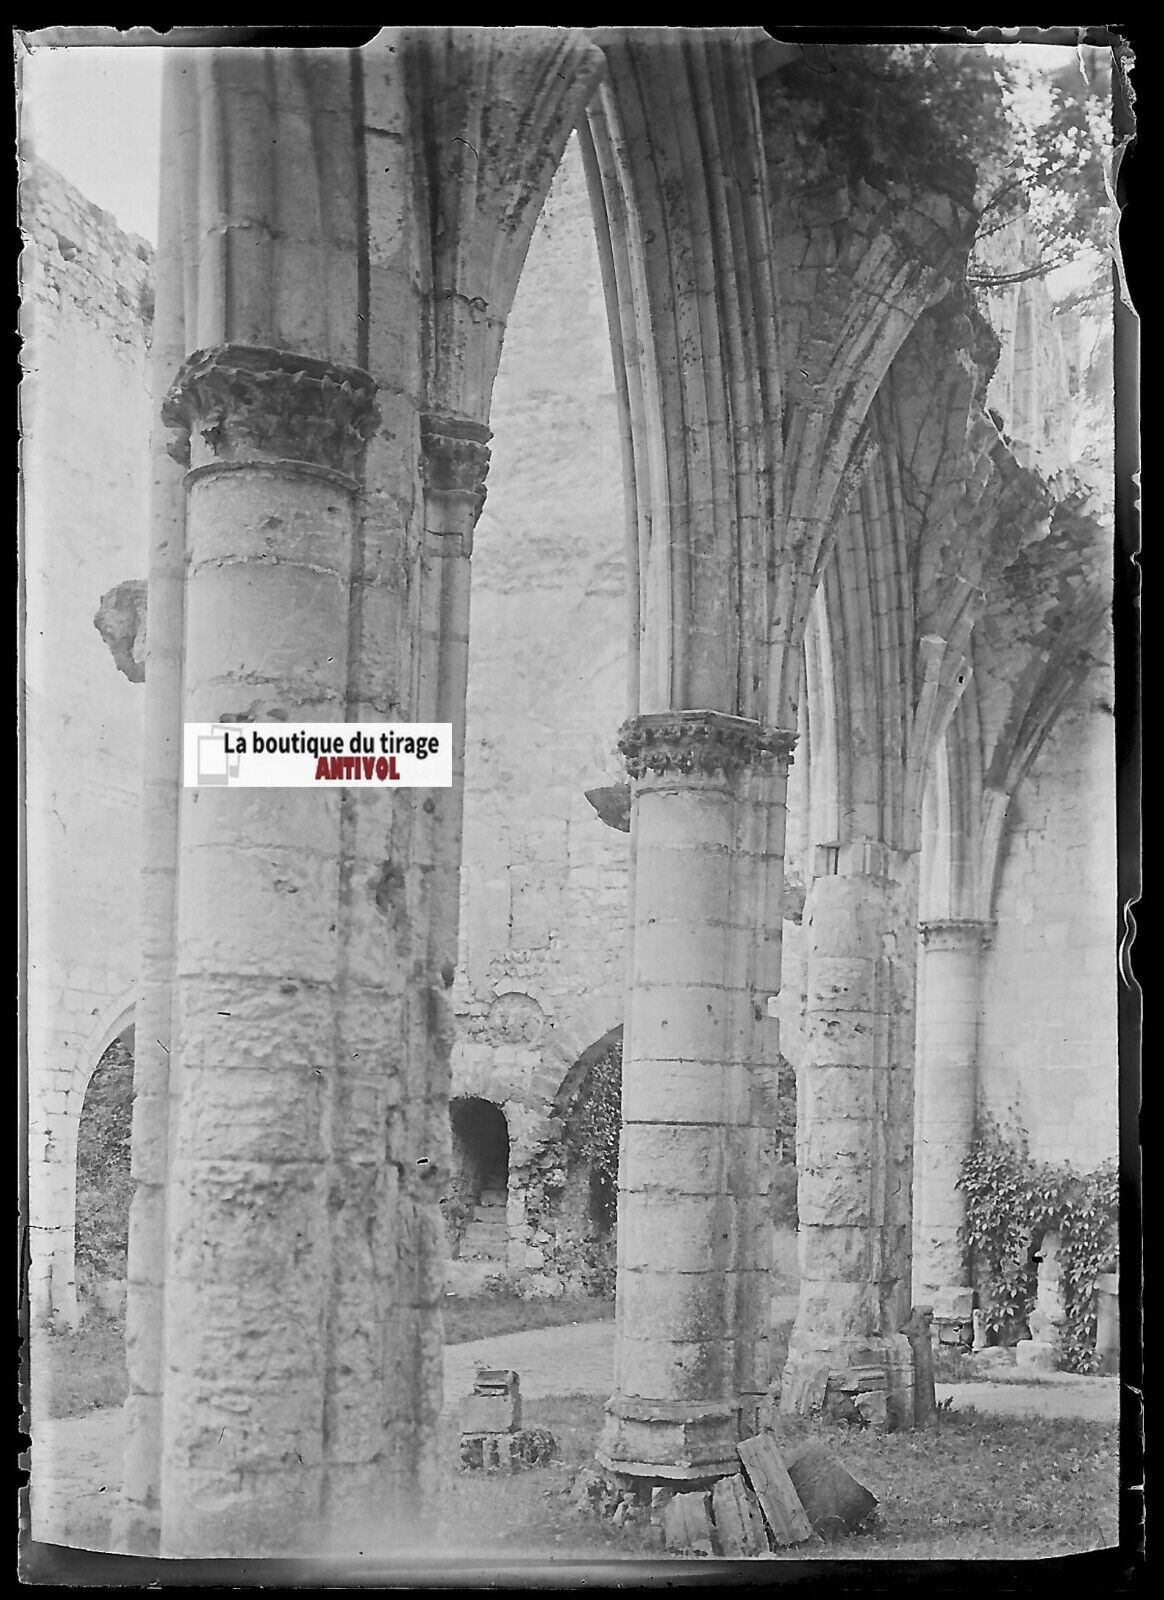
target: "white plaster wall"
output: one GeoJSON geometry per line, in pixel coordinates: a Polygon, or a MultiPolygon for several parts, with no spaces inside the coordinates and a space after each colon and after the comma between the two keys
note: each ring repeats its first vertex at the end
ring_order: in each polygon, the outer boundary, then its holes
{"type": "Polygon", "coordinates": [[[26,788],[27,1023],[32,1291],[40,1309],[75,1316],[72,1258],[76,1130],[89,1076],[133,1000],[138,961],[138,872],[140,749],[144,688],[121,675],[92,621],[102,595],[121,581],[145,576],[149,411],[146,383],[147,327],[142,310],[153,259],[148,244],[120,232],[111,216],[90,205],[52,169],[40,165],[22,188],[24,382],[21,401],[22,443],[26,788]]]}
{"type": "Polygon", "coordinates": [[[1039,1160],[1070,1160],[1084,1171],[1117,1153],[1115,782],[1110,670],[1097,665],[1075,704],[1056,725],[1012,802],[996,903],[997,931],[984,968],[983,1017],[979,1047],[980,1081],[985,1104],[1002,1120],[1011,1109],[1030,1134],[1032,1154],[1039,1160]]]}

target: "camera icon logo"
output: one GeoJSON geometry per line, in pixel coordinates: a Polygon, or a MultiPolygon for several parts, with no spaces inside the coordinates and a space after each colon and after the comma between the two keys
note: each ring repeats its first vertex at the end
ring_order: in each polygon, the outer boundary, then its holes
{"type": "Polygon", "coordinates": [[[197,781],[199,785],[228,785],[232,778],[238,778],[241,758],[237,753],[227,753],[225,743],[227,728],[213,725],[210,734],[199,736],[197,743],[197,781]]]}

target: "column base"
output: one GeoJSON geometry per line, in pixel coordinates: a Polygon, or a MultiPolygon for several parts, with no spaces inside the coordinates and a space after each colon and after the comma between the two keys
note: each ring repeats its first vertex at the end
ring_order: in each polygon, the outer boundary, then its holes
{"type": "Polygon", "coordinates": [[[786,1416],[819,1416],[826,1420],[852,1420],[876,1427],[903,1429],[914,1427],[914,1376],[913,1353],[905,1334],[875,1336],[863,1341],[843,1341],[832,1347],[791,1351],[783,1373],[779,1414],[786,1416]]]}
{"type": "Polygon", "coordinates": [[[605,1406],[606,1418],[595,1453],[600,1464],[612,1473],[664,1482],[703,1482],[730,1475],[740,1470],[736,1447],[739,1439],[740,1413],[738,1404],[730,1401],[704,1402],[660,1401],[615,1395],[605,1406]]]}
{"type": "Polygon", "coordinates": [[[945,1285],[916,1297],[919,1303],[924,1302],[931,1305],[933,1341],[935,1347],[971,1347],[974,1339],[973,1313],[975,1293],[972,1288],[960,1285],[945,1285]]]}

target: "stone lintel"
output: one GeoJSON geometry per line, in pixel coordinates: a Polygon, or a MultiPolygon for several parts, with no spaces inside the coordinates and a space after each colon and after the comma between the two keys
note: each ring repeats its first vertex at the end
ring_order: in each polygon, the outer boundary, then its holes
{"type": "Polygon", "coordinates": [[[638,715],[621,726],[618,743],[632,779],[714,776],[717,772],[729,777],[749,768],[770,768],[779,762],[790,764],[797,735],[750,719],[710,710],[678,710],[638,715]]]}
{"type": "Polygon", "coordinates": [[[996,924],[987,920],[950,918],[925,920],[918,924],[925,948],[946,951],[973,950],[990,948],[996,924]]]}
{"type": "Polygon", "coordinates": [[[340,366],[302,354],[268,347],[229,344],[191,354],[181,367],[163,403],[161,417],[174,436],[168,451],[183,466],[234,465],[282,461],[303,463],[354,481],[363,451],[379,424],[375,379],[361,369],[340,366]]]}

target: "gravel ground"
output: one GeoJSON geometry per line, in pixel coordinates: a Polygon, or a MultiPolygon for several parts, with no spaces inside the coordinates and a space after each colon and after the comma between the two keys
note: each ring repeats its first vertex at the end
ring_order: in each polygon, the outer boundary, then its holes
{"type": "MultiPolygon", "coordinates": [[[[119,1489],[124,1433],[123,1411],[111,1408],[76,1417],[48,1420],[37,1426],[33,1452],[32,1514],[35,1538],[48,1542],[104,1548],[112,1503],[119,1489]]],[[[520,1374],[522,1396],[528,1400],[550,1394],[607,1394],[611,1386],[614,1325],[604,1321],[506,1334],[445,1350],[445,1405],[454,1406],[471,1389],[477,1365],[511,1368],[520,1374]]],[[[1065,1375],[1040,1375],[1039,1380],[937,1384],[938,1400],[951,1399],[954,1409],[972,1408],[995,1414],[1115,1420],[1119,1406],[1119,1378],[1082,1378],[1065,1375]]]]}

